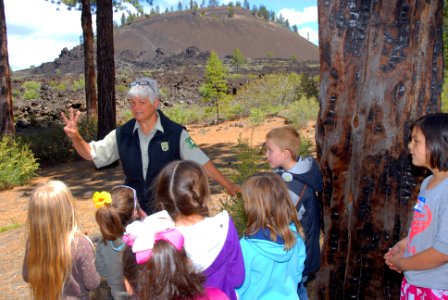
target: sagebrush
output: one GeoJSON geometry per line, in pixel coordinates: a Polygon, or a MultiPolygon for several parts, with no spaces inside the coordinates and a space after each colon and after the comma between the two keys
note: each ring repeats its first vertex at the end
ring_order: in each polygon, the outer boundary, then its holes
{"type": "Polygon", "coordinates": [[[6,189],[11,187],[28,183],[31,178],[37,176],[36,172],[39,168],[39,164],[27,144],[20,139],[16,139],[11,136],[3,136],[0,141],[0,190],[6,189]]]}

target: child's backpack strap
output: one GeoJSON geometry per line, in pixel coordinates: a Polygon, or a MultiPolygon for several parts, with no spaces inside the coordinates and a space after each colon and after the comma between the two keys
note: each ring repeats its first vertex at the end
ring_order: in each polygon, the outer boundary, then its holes
{"type": "Polygon", "coordinates": [[[303,189],[302,187],[302,191],[300,195],[296,205],[296,209],[299,209],[299,205],[300,201],[302,198],[307,188],[307,184],[304,184],[303,189]]]}

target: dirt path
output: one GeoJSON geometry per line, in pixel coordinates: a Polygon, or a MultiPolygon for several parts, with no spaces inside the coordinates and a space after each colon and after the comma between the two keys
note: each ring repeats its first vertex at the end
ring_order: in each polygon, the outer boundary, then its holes
{"type": "MultiPolygon", "coordinates": [[[[83,161],[66,163],[44,169],[39,172],[40,177],[36,177],[28,185],[0,192],[0,229],[16,224],[17,228],[0,233],[0,299],[30,299],[28,285],[22,281],[21,270],[24,251],[24,226],[26,218],[27,202],[29,195],[35,186],[50,179],[56,179],[64,181],[70,188],[76,199],[80,223],[82,231],[92,236],[99,232],[94,219],[94,208],[91,198],[93,192],[101,190],[109,190],[114,186],[122,183],[124,178],[120,166],[102,170],[96,170],[91,162],[83,161]]],[[[213,126],[190,126],[188,130],[195,141],[213,160],[219,169],[226,173],[226,169],[230,168],[235,156],[235,148],[239,138],[251,140],[252,145],[261,145],[264,141],[265,134],[272,128],[284,125],[284,120],[279,118],[272,118],[255,128],[251,127],[249,122],[245,120],[227,122],[213,126]]],[[[222,189],[212,183],[212,188],[214,203],[210,210],[217,210],[216,200],[225,196],[221,193],[222,189]]],[[[314,131],[311,126],[304,134],[314,139],[314,131]]]]}

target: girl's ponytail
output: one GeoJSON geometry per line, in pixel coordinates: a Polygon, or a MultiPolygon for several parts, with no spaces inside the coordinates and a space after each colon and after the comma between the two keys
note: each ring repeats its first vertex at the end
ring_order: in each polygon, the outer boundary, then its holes
{"type": "Polygon", "coordinates": [[[113,206],[109,205],[105,205],[96,210],[95,217],[97,223],[98,223],[100,230],[102,234],[104,243],[108,240],[113,241],[121,237],[125,229],[122,223],[119,215],[117,211],[113,206]]]}

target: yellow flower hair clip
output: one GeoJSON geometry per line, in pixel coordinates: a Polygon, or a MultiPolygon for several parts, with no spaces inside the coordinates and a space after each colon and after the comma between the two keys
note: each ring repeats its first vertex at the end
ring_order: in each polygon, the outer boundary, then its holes
{"type": "Polygon", "coordinates": [[[102,207],[107,204],[109,204],[112,202],[111,195],[109,192],[101,191],[103,192],[95,192],[93,195],[93,201],[96,208],[98,208],[102,207]]]}

